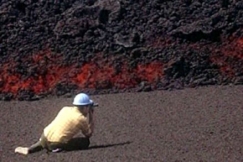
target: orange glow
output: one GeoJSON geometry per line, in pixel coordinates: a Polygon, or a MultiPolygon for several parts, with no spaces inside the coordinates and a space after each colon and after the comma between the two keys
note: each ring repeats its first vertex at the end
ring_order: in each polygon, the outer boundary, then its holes
{"type": "Polygon", "coordinates": [[[93,63],[88,63],[90,64],[85,64],[80,70],[77,75],[77,76],[72,79],[79,87],[84,88],[109,88],[113,87],[119,89],[130,88],[134,87],[139,84],[139,81],[144,80],[142,81],[147,81],[151,83],[157,79],[162,76],[162,65],[158,63],[151,63],[147,65],[138,65],[137,68],[133,69],[128,69],[126,63],[121,66],[120,68],[120,72],[116,74],[114,67],[113,67],[109,65],[102,65],[102,67],[97,64],[93,63]]]}
{"type": "Polygon", "coordinates": [[[139,76],[141,79],[146,80],[150,83],[152,83],[162,77],[163,73],[163,67],[161,63],[157,62],[153,62],[147,65],[138,65],[136,72],[139,76]]]}
{"type": "Polygon", "coordinates": [[[212,50],[213,53],[216,54],[211,57],[211,61],[218,65],[222,74],[225,74],[226,76],[233,77],[235,76],[237,70],[243,70],[243,69],[239,69],[238,67],[234,67],[237,65],[234,63],[238,62],[236,63],[242,62],[243,64],[243,38],[229,38],[229,40],[225,41],[223,44],[221,49],[219,50],[212,50]]]}
{"type": "MultiPolygon", "coordinates": [[[[1,82],[3,83],[0,87],[0,91],[2,92],[6,92],[6,93],[10,92],[16,95],[19,91],[24,90],[30,90],[37,94],[47,92],[54,88],[57,83],[63,78],[63,74],[64,74],[69,71],[69,68],[57,66],[55,62],[49,66],[48,63],[45,59],[54,59],[48,56],[50,56],[50,50],[46,50],[36,54],[32,57],[23,59],[24,61],[28,61],[30,60],[32,61],[30,65],[30,67],[36,67],[36,69],[33,73],[35,74],[28,76],[30,77],[22,76],[18,73],[13,71],[16,65],[13,60],[12,62],[11,60],[7,63],[2,66],[0,72],[1,70],[2,75],[1,82]],[[47,67],[49,68],[51,69],[47,69],[47,67]]],[[[32,68],[24,70],[28,70],[27,71],[31,69],[32,68]]]]}
{"type": "MultiPolygon", "coordinates": [[[[0,91],[3,93],[11,93],[15,95],[15,96],[22,90],[32,91],[36,94],[47,93],[52,92],[56,85],[60,83],[65,83],[74,84],[81,88],[101,89],[112,88],[122,89],[127,88],[132,88],[139,84],[142,81],[146,81],[151,84],[159,79],[163,75],[162,64],[158,62],[154,62],[147,64],[143,65],[139,65],[133,69],[127,67],[128,64],[124,61],[118,69],[118,72],[109,61],[105,60],[102,56],[97,54],[97,58],[95,58],[88,63],[79,68],[74,67],[74,65],[66,66],[62,66],[63,58],[60,56],[53,56],[50,50],[44,50],[31,56],[22,59],[22,62],[28,61],[28,68],[23,69],[26,73],[22,74],[16,71],[17,63],[11,60],[0,67],[0,71],[2,75],[0,78],[0,91]]],[[[116,59],[114,58],[108,58],[111,59],[116,59]]]]}
{"type": "Polygon", "coordinates": [[[223,47],[222,51],[225,56],[234,57],[239,59],[243,59],[243,38],[238,38],[240,39],[235,39],[235,41],[233,40],[227,47],[227,45],[223,47]]]}

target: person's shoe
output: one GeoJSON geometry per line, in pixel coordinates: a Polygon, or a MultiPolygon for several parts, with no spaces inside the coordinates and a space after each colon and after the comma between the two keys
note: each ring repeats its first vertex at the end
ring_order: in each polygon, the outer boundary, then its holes
{"type": "Polygon", "coordinates": [[[51,151],[54,153],[58,153],[64,151],[60,148],[57,148],[51,151]]]}
{"type": "Polygon", "coordinates": [[[15,149],[15,153],[24,154],[22,155],[27,155],[29,152],[27,147],[18,147],[15,149]]]}

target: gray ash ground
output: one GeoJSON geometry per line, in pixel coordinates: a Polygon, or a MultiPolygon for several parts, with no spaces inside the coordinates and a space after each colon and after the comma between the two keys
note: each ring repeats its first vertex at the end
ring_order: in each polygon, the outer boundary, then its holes
{"type": "Polygon", "coordinates": [[[0,102],[1,125],[0,130],[1,134],[0,139],[0,162],[19,161],[17,162],[68,161],[72,162],[81,161],[102,161],[100,162],[129,161],[135,162],[148,161],[177,162],[185,161],[190,162],[229,162],[227,161],[239,162],[243,161],[242,153],[243,149],[242,134],[243,121],[242,117],[243,109],[243,99],[242,101],[243,90],[243,86],[208,86],[210,87],[188,88],[183,90],[167,91],[160,91],[133,93],[127,93],[96,95],[90,97],[100,104],[96,111],[96,124],[94,136],[91,139],[91,144],[89,149],[85,150],[79,150],[75,149],[68,152],[55,154],[54,153],[48,154],[44,151],[39,152],[25,157],[14,153],[14,148],[19,145],[24,146],[28,146],[37,140],[42,132],[44,127],[51,121],[62,106],[71,104],[73,98],[56,97],[46,98],[42,100],[33,102],[23,101],[0,102]]]}

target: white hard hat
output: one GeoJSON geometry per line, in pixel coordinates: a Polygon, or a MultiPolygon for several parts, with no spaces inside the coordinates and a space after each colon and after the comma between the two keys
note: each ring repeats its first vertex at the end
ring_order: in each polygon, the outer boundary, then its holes
{"type": "Polygon", "coordinates": [[[76,95],[73,101],[73,105],[80,105],[80,106],[84,105],[88,105],[93,104],[93,103],[92,99],[91,101],[88,95],[84,93],[79,93],[81,94],[76,95]]]}

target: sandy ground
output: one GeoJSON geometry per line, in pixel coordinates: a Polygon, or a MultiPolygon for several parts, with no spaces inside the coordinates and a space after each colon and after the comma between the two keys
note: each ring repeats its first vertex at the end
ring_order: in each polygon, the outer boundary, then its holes
{"type": "Polygon", "coordinates": [[[91,140],[90,148],[86,150],[81,150],[75,149],[68,152],[48,154],[44,151],[26,156],[13,153],[16,146],[28,146],[37,140],[41,134],[44,127],[51,121],[62,106],[71,104],[73,98],[59,98],[53,97],[31,102],[23,101],[0,102],[0,161],[3,162],[66,162],[86,161],[105,162],[129,161],[136,162],[146,161],[177,162],[183,161],[192,162],[243,162],[243,135],[242,131],[243,125],[243,86],[213,86],[194,89],[188,89],[172,91],[160,91],[136,93],[124,93],[118,94],[96,95],[90,97],[100,105],[96,110],[96,128],[95,133],[91,140]]]}

